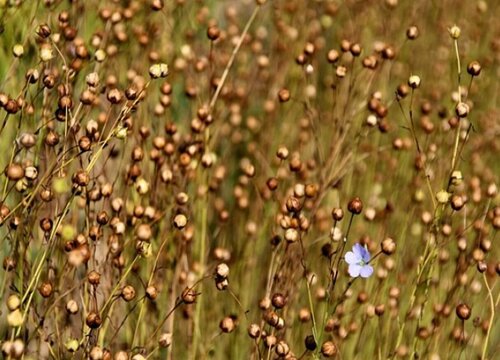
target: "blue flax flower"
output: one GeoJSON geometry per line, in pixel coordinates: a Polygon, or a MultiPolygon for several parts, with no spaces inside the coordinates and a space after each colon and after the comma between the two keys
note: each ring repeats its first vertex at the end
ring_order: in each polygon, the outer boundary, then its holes
{"type": "Polygon", "coordinates": [[[371,276],[373,272],[373,267],[368,264],[370,260],[371,256],[366,247],[364,247],[358,243],[355,243],[351,251],[350,251],[345,254],[345,262],[349,265],[348,270],[350,276],[354,278],[360,276],[363,278],[367,278],[371,276]]]}

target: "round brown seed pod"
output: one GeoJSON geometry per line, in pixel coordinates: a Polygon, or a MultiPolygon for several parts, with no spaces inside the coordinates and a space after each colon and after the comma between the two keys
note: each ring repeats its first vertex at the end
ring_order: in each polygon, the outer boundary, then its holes
{"type": "Polygon", "coordinates": [[[153,285],[151,285],[146,288],[146,296],[151,300],[155,300],[158,296],[158,289],[153,285]]]}
{"type": "Polygon", "coordinates": [[[13,163],[14,164],[11,164],[6,168],[5,173],[8,179],[12,181],[16,181],[21,179],[25,176],[25,171],[21,165],[13,163]]]}
{"type": "Polygon", "coordinates": [[[124,300],[128,302],[134,299],[136,295],[136,292],[133,286],[129,285],[127,285],[122,289],[121,296],[124,300]]]}
{"type": "Polygon", "coordinates": [[[363,208],[363,204],[360,198],[358,197],[353,198],[348,204],[348,210],[353,214],[357,215],[361,213],[363,208]]]}
{"type": "Polygon", "coordinates": [[[181,298],[183,302],[187,304],[191,304],[195,302],[196,301],[196,297],[197,295],[194,289],[187,287],[182,291],[181,298]]]}
{"type": "Polygon", "coordinates": [[[255,339],[259,338],[261,334],[261,330],[259,326],[259,325],[252,323],[254,324],[250,324],[247,331],[249,336],[253,339],[255,339]]]}
{"type": "Polygon", "coordinates": [[[214,26],[210,26],[207,30],[207,37],[212,41],[213,41],[217,40],[220,36],[220,30],[217,26],[213,25],[214,26]]]}
{"type": "Polygon", "coordinates": [[[288,89],[282,88],[278,93],[278,97],[280,102],[285,102],[289,101],[290,97],[290,93],[288,89]]]}
{"type": "Polygon", "coordinates": [[[419,30],[417,26],[411,26],[407,29],[406,34],[407,38],[410,40],[415,40],[419,35],[419,30]]]}
{"type": "Polygon", "coordinates": [[[272,304],[275,308],[280,309],[286,306],[287,302],[287,299],[283,294],[279,293],[274,293],[271,299],[272,304]]]}
{"type": "Polygon", "coordinates": [[[391,238],[387,238],[383,240],[381,244],[381,249],[384,254],[388,255],[392,255],[396,250],[396,245],[395,241],[391,238]]]}
{"type": "Polygon", "coordinates": [[[328,357],[333,357],[337,355],[338,351],[337,347],[334,343],[330,341],[325,341],[327,342],[324,342],[321,348],[321,352],[323,356],[328,357]]]}
{"type": "Polygon", "coordinates": [[[470,318],[471,314],[471,308],[467,305],[463,303],[460,304],[456,306],[456,314],[458,318],[462,320],[466,320],[470,318]]]}
{"type": "Polygon", "coordinates": [[[337,221],[341,221],[343,219],[344,215],[344,213],[342,209],[340,208],[333,208],[331,213],[333,220],[337,221]]]}
{"type": "Polygon", "coordinates": [[[49,282],[43,282],[38,289],[39,293],[43,296],[41,297],[47,298],[51,296],[53,292],[53,285],[49,282]]]}
{"type": "Polygon", "coordinates": [[[226,316],[228,317],[224,317],[219,324],[219,328],[225,333],[229,333],[233,331],[235,329],[235,325],[236,325],[234,320],[232,317],[226,316]]]}
{"type": "Polygon", "coordinates": [[[317,348],[317,344],[315,340],[313,335],[307,335],[304,341],[306,349],[310,350],[308,351],[313,351],[317,348]]]}
{"type": "Polygon", "coordinates": [[[87,279],[90,284],[94,286],[98,286],[100,282],[101,275],[96,271],[93,270],[89,272],[87,276],[87,279]]]}
{"type": "Polygon", "coordinates": [[[95,312],[91,312],[87,315],[86,319],[86,323],[88,327],[92,329],[96,329],[100,327],[102,323],[102,320],[99,314],[95,312]]]}
{"type": "Polygon", "coordinates": [[[482,69],[480,63],[477,61],[473,61],[469,63],[467,67],[467,72],[472,76],[479,76],[481,72],[482,69]]]}

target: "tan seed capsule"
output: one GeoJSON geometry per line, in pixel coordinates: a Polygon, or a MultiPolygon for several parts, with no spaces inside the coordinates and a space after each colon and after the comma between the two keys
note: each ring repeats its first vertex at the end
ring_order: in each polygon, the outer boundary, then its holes
{"type": "Polygon", "coordinates": [[[8,179],[14,181],[16,181],[22,179],[25,175],[25,171],[21,165],[13,163],[14,164],[11,164],[6,168],[5,173],[8,179]]]}
{"type": "Polygon", "coordinates": [[[353,214],[357,215],[361,213],[363,208],[363,204],[360,198],[358,197],[353,198],[348,204],[348,210],[353,214]]]}
{"type": "Polygon", "coordinates": [[[471,314],[471,310],[469,306],[463,303],[460,303],[456,308],[456,313],[460,320],[466,320],[470,318],[471,314]]]}
{"type": "Polygon", "coordinates": [[[134,299],[136,295],[136,293],[135,288],[130,285],[126,285],[122,290],[121,295],[124,300],[128,302],[134,299]]]}
{"type": "Polygon", "coordinates": [[[173,223],[174,221],[174,226],[178,229],[184,229],[187,224],[187,217],[183,214],[177,214],[174,218],[173,223]]]}
{"type": "Polygon", "coordinates": [[[7,306],[10,311],[13,311],[19,308],[21,304],[21,302],[19,296],[15,294],[13,294],[9,296],[7,300],[7,306]]]}
{"type": "Polygon", "coordinates": [[[331,341],[328,341],[324,342],[321,348],[321,352],[323,356],[328,357],[328,358],[336,356],[338,352],[337,346],[332,342],[331,341]]]}
{"type": "Polygon", "coordinates": [[[79,311],[79,307],[76,301],[72,299],[66,303],[66,311],[70,314],[75,314],[79,311]]]}
{"type": "Polygon", "coordinates": [[[162,333],[159,338],[158,342],[161,347],[166,348],[170,346],[172,342],[172,334],[170,333],[162,333]]]}
{"type": "Polygon", "coordinates": [[[392,255],[396,250],[396,245],[395,241],[391,238],[387,238],[383,240],[381,246],[382,252],[387,255],[392,255]]]}

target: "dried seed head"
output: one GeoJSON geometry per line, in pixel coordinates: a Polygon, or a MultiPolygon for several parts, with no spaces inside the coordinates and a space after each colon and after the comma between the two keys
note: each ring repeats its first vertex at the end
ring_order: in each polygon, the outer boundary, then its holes
{"type": "Polygon", "coordinates": [[[460,304],[456,306],[456,315],[462,320],[466,320],[470,318],[471,314],[471,310],[469,306],[463,303],[460,304]]]}
{"type": "Polygon", "coordinates": [[[283,103],[289,101],[290,97],[290,93],[288,89],[282,88],[278,93],[279,101],[283,103]]]}
{"type": "Polygon", "coordinates": [[[170,346],[172,342],[172,334],[170,333],[162,333],[159,338],[158,342],[160,346],[161,347],[166,348],[170,346]]]}
{"type": "Polygon", "coordinates": [[[344,66],[338,66],[336,69],[336,76],[339,78],[344,78],[347,74],[347,68],[344,66]]]}
{"type": "Polygon", "coordinates": [[[86,323],[88,327],[92,329],[96,329],[100,327],[102,323],[102,320],[99,314],[95,312],[91,312],[87,315],[86,319],[86,323]]]}
{"type": "Polygon", "coordinates": [[[251,324],[250,324],[247,331],[248,331],[248,335],[253,339],[255,339],[259,338],[261,334],[261,330],[259,326],[259,325],[253,323],[251,324]]]}
{"type": "Polygon", "coordinates": [[[134,299],[136,295],[136,292],[133,286],[129,285],[126,285],[122,290],[121,295],[124,300],[128,302],[134,299]]]}
{"type": "Polygon", "coordinates": [[[207,29],[207,37],[212,41],[213,41],[217,40],[220,36],[220,29],[215,25],[211,26],[207,29]]]}
{"type": "Polygon", "coordinates": [[[469,113],[470,110],[469,105],[463,102],[459,102],[456,106],[455,108],[455,112],[458,117],[461,118],[466,118],[469,113]]]}
{"type": "Polygon", "coordinates": [[[79,186],[85,187],[86,186],[87,186],[90,181],[90,177],[88,173],[85,170],[81,169],[80,168],[73,176],[73,183],[79,186]]]}
{"type": "Polygon", "coordinates": [[[226,290],[229,286],[229,282],[227,278],[224,279],[216,278],[215,281],[216,288],[220,291],[222,291],[226,290]]]}
{"type": "Polygon", "coordinates": [[[285,232],[285,240],[290,243],[292,243],[298,241],[300,238],[300,234],[296,229],[292,228],[288,228],[285,232]]]}
{"type": "Polygon", "coordinates": [[[337,355],[338,351],[337,347],[336,346],[333,342],[329,341],[325,341],[327,342],[324,342],[321,348],[321,352],[323,356],[328,357],[333,357],[337,355]]]}
{"type": "Polygon", "coordinates": [[[457,186],[461,184],[463,180],[463,176],[461,172],[462,171],[456,170],[452,173],[451,177],[451,181],[454,186],[457,186]]]}
{"type": "Polygon", "coordinates": [[[363,208],[363,204],[360,198],[358,197],[353,198],[348,204],[348,210],[353,214],[357,215],[361,213],[363,208]]]}
{"type": "Polygon", "coordinates": [[[453,195],[451,198],[451,199],[450,203],[453,210],[458,211],[462,209],[465,204],[465,200],[463,196],[457,195],[453,195]]]}
{"type": "Polygon", "coordinates": [[[5,173],[8,179],[12,181],[16,181],[22,179],[25,175],[25,171],[21,165],[13,163],[14,164],[11,164],[6,168],[5,173]]]}
{"type": "Polygon", "coordinates": [[[9,357],[7,358],[17,359],[21,359],[23,356],[25,349],[25,345],[22,339],[18,338],[11,343],[12,345],[10,349],[9,357]]]}
{"type": "Polygon", "coordinates": [[[450,199],[451,194],[445,190],[440,190],[436,195],[436,197],[437,201],[441,204],[447,204],[450,199]]]}
{"type": "Polygon", "coordinates": [[[291,196],[287,198],[286,205],[287,210],[292,213],[299,213],[303,206],[301,202],[298,198],[291,196]]]}
{"type": "Polygon", "coordinates": [[[175,227],[178,229],[184,229],[187,224],[187,217],[183,214],[177,214],[174,218],[173,222],[175,227]]]}
{"type": "Polygon", "coordinates": [[[43,44],[40,49],[40,54],[39,52],[40,60],[43,62],[47,62],[53,59],[54,57],[54,52],[52,46],[49,44],[43,44]]]}
{"type": "Polygon", "coordinates": [[[396,250],[396,245],[395,241],[391,238],[387,238],[382,241],[381,246],[382,252],[387,255],[393,255],[396,250]]]}
{"type": "Polygon", "coordinates": [[[98,286],[100,282],[101,275],[97,271],[93,270],[89,272],[87,276],[87,279],[90,284],[94,286],[98,286]]]}
{"type": "Polygon", "coordinates": [[[24,53],[24,48],[22,44],[15,44],[12,49],[12,52],[15,57],[20,58],[24,53]]]}
{"type": "Polygon", "coordinates": [[[70,338],[65,342],[65,346],[66,350],[72,353],[74,353],[79,350],[80,344],[78,339],[70,338]]]}
{"type": "Polygon", "coordinates": [[[49,26],[47,24],[43,23],[38,26],[36,30],[36,34],[42,39],[44,39],[48,38],[51,34],[51,30],[49,26]]]}
{"type": "Polygon", "coordinates": [[[18,295],[17,294],[13,294],[9,296],[7,300],[7,306],[10,311],[12,311],[16,310],[20,307],[21,303],[21,301],[18,295]]]}
{"type": "Polygon", "coordinates": [[[450,35],[452,39],[456,40],[460,37],[461,33],[461,29],[456,25],[453,25],[452,27],[448,29],[449,35],[450,35]]]}
{"type": "Polygon", "coordinates": [[[225,333],[229,333],[233,331],[235,328],[235,322],[233,318],[228,316],[226,317],[224,317],[219,324],[219,328],[225,333]]]}
{"type": "Polygon", "coordinates": [[[406,34],[406,35],[409,40],[413,40],[417,38],[419,35],[419,30],[417,26],[411,26],[407,29],[406,34]]]}
{"type": "Polygon", "coordinates": [[[317,344],[313,335],[307,335],[304,341],[306,349],[310,350],[308,351],[313,351],[317,348],[317,344]]]}
{"type": "Polygon", "coordinates": [[[344,213],[342,209],[340,208],[333,208],[331,214],[334,221],[341,221],[343,219],[344,215],[344,213]]]}
{"type": "Polygon", "coordinates": [[[155,11],[159,11],[163,9],[164,5],[164,1],[162,0],[152,0],[151,3],[151,9],[155,11]]]}
{"type": "Polygon", "coordinates": [[[169,69],[167,64],[163,63],[158,63],[160,64],[155,64],[150,67],[149,70],[149,74],[152,79],[164,78],[164,77],[168,76],[169,72],[169,69]]]}
{"type": "Polygon", "coordinates": [[[477,61],[473,61],[469,63],[467,67],[467,72],[472,76],[479,76],[481,72],[481,68],[482,70],[480,63],[477,61]]]}
{"type": "Polygon", "coordinates": [[[421,82],[421,80],[419,76],[415,75],[411,75],[408,80],[408,86],[410,86],[410,88],[415,89],[419,87],[421,82]]]}
{"type": "Polygon", "coordinates": [[[141,224],[137,227],[136,231],[136,235],[139,240],[145,241],[149,241],[151,238],[152,234],[152,230],[149,224],[141,224]]]}
{"type": "Polygon", "coordinates": [[[229,267],[226,263],[222,263],[217,265],[215,273],[217,277],[221,279],[225,279],[228,277],[229,273],[229,267]]]}
{"type": "Polygon", "coordinates": [[[286,306],[287,302],[287,299],[283,294],[279,293],[275,293],[272,297],[271,301],[273,306],[277,309],[281,309],[286,306]]]}
{"type": "Polygon", "coordinates": [[[275,348],[275,350],[276,354],[280,357],[286,357],[286,355],[288,355],[290,351],[289,345],[283,340],[282,340],[278,342],[275,348]]]}
{"type": "Polygon", "coordinates": [[[182,291],[181,297],[184,303],[189,304],[195,303],[197,295],[194,289],[187,287],[182,291]]]}
{"type": "Polygon", "coordinates": [[[378,316],[382,316],[384,314],[385,310],[385,304],[380,304],[375,307],[375,314],[378,316]]]}
{"type": "Polygon", "coordinates": [[[66,311],[70,314],[75,314],[79,311],[79,307],[77,302],[75,300],[71,299],[66,303],[66,311]]]}
{"type": "Polygon", "coordinates": [[[43,282],[38,289],[39,293],[43,296],[41,297],[47,298],[51,296],[53,292],[53,287],[51,283],[49,282],[43,282]]]}
{"type": "Polygon", "coordinates": [[[89,355],[91,360],[103,360],[104,358],[104,352],[102,348],[98,346],[94,346],[91,350],[89,355]]]}
{"type": "Polygon", "coordinates": [[[340,56],[339,52],[337,50],[333,49],[329,51],[328,51],[327,55],[327,59],[329,63],[333,64],[333,63],[337,62],[340,56]]]}
{"type": "Polygon", "coordinates": [[[352,43],[349,49],[349,50],[354,57],[358,57],[361,54],[362,50],[361,45],[357,43],[352,43]]]}
{"type": "Polygon", "coordinates": [[[158,296],[158,292],[159,294],[157,287],[153,285],[149,285],[146,289],[146,296],[151,300],[155,300],[158,296]]]}

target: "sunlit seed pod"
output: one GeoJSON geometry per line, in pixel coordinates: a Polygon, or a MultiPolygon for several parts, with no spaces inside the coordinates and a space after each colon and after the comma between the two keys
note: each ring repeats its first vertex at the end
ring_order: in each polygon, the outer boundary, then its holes
{"type": "Polygon", "coordinates": [[[407,29],[406,34],[407,38],[410,40],[415,40],[419,35],[419,30],[417,26],[411,26],[407,29]]]}
{"type": "Polygon", "coordinates": [[[387,238],[383,240],[381,244],[381,249],[384,254],[389,255],[393,255],[396,250],[396,242],[391,238],[387,238]]]}
{"type": "Polygon", "coordinates": [[[225,333],[228,333],[233,332],[236,326],[234,319],[232,317],[226,316],[228,317],[224,317],[219,324],[219,328],[225,333]]]}
{"type": "Polygon", "coordinates": [[[99,314],[95,312],[91,312],[87,315],[86,320],[86,324],[89,328],[94,329],[96,329],[100,327],[102,323],[102,320],[99,314]]]}
{"type": "Polygon", "coordinates": [[[12,52],[15,57],[19,58],[23,56],[24,54],[24,46],[21,44],[15,44],[12,49],[12,52]]]}
{"type": "Polygon", "coordinates": [[[229,266],[225,263],[221,263],[217,265],[215,273],[218,278],[224,279],[228,277],[229,275],[229,266]]]}
{"type": "Polygon", "coordinates": [[[337,355],[338,351],[337,347],[334,343],[330,341],[327,341],[323,343],[321,347],[321,354],[325,357],[329,358],[334,357],[337,355]]]}
{"type": "Polygon", "coordinates": [[[121,296],[124,300],[128,302],[134,299],[136,295],[136,292],[133,286],[129,285],[127,285],[122,289],[121,294],[121,296]]]}
{"type": "Polygon", "coordinates": [[[162,333],[159,338],[158,342],[161,347],[164,348],[168,348],[172,343],[172,334],[170,333],[162,333]]]}
{"type": "Polygon", "coordinates": [[[78,303],[75,300],[71,299],[66,303],[66,311],[70,314],[74,314],[78,313],[79,309],[78,303]]]}
{"type": "Polygon", "coordinates": [[[357,215],[361,213],[363,208],[363,204],[360,198],[358,197],[354,197],[348,204],[348,209],[352,214],[357,215]]]}
{"type": "Polygon", "coordinates": [[[456,40],[460,37],[461,33],[461,29],[456,25],[453,25],[452,27],[448,29],[449,35],[450,35],[452,39],[456,40]]]}
{"type": "Polygon", "coordinates": [[[408,81],[408,85],[410,88],[415,89],[419,87],[421,82],[421,81],[420,77],[416,75],[413,75],[409,77],[408,81]]]}
{"type": "Polygon", "coordinates": [[[284,357],[289,354],[290,350],[289,345],[283,340],[282,340],[278,342],[275,348],[275,351],[278,356],[283,357],[284,357]]]}
{"type": "Polygon", "coordinates": [[[471,314],[471,310],[469,306],[463,303],[460,304],[456,306],[456,315],[462,320],[467,320],[470,318],[471,314]]]}
{"type": "Polygon", "coordinates": [[[467,67],[467,72],[472,76],[479,76],[481,72],[482,68],[479,62],[477,61],[473,61],[469,63],[467,67]]]}

